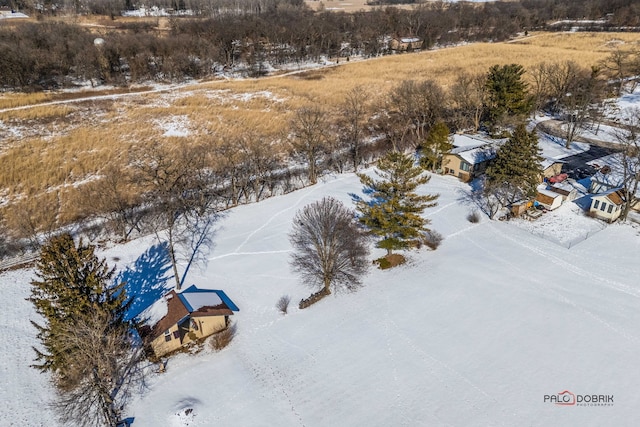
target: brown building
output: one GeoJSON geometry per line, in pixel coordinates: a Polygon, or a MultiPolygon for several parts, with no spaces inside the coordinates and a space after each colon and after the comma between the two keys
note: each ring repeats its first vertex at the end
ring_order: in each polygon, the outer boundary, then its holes
{"type": "Polygon", "coordinates": [[[200,289],[193,285],[179,293],[172,291],[165,295],[142,312],[139,317],[144,324],[139,330],[141,336],[146,345],[152,349],[156,357],[160,357],[186,346],[193,342],[203,339],[226,328],[229,324],[229,318],[238,308],[223,291],[219,290],[200,289]]]}

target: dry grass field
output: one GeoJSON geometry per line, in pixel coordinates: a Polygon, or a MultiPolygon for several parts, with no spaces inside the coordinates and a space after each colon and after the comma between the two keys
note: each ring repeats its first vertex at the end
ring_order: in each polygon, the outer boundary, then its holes
{"type": "Polygon", "coordinates": [[[367,89],[373,98],[380,97],[403,80],[436,79],[447,87],[460,72],[484,72],[493,64],[519,63],[528,68],[542,62],[575,61],[586,66],[597,64],[616,48],[637,48],[640,42],[640,33],[540,33],[506,43],[483,43],[410,54],[395,55],[363,61],[353,59],[338,66],[259,79],[209,81],[159,92],[133,93],[116,97],[105,96],[128,92],[122,89],[86,93],[0,94],[0,207],[31,206],[31,210],[55,199],[58,207],[57,222],[62,223],[77,217],[77,202],[81,195],[84,183],[96,178],[108,164],[126,167],[130,150],[155,141],[177,144],[215,143],[233,134],[251,132],[260,134],[273,141],[281,140],[296,108],[317,103],[328,112],[334,111],[349,90],[359,86],[367,89]],[[11,108],[29,105],[33,107],[18,109],[11,108]]]}
{"type": "MultiPolygon", "coordinates": [[[[368,5],[366,0],[305,0],[304,3],[311,9],[317,11],[321,10],[352,13],[357,12],[362,10],[367,11],[379,7],[392,7],[404,9],[412,9],[420,4],[400,4],[396,5],[374,6],[368,5]]],[[[436,0],[427,0],[422,2],[425,3],[438,1],[436,0]]]]}

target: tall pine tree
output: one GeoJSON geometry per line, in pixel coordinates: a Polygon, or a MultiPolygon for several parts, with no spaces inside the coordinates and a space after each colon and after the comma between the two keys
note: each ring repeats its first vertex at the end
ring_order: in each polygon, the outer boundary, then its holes
{"type": "Polygon", "coordinates": [[[488,108],[490,127],[493,129],[507,123],[513,118],[517,120],[531,111],[533,103],[528,91],[528,87],[523,78],[525,70],[520,64],[509,64],[507,65],[495,65],[490,68],[487,76],[486,87],[488,94],[488,108]]]}
{"type": "Polygon", "coordinates": [[[424,169],[434,171],[441,167],[442,159],[443,155],[452,149],[454,147],[449,140],[449,129],[445,123],[441,121],[439,121],[431,128],[422,147],[420,163],[424,169]]]}
{"type": "Polygon", "coordinates": [[[429,183],[430,177],[423,174],[423,170],[419,167],[415,166],[412,157],[398,152],[389,152],[386,156],[379,160],[376,174],[383,180],[375,180],[371,177],[362,174],[358,175],[365,188],[364,192],[372,198],[368,201],[360,199],[356,201],[357,210],[361,214],[360,222],[369,229],[371,233],[382,238],[376,245],[381,248],[386,249],[389,256],[393,251],[410,248],[419,241],[425,232],[429,231],[426,227],[430,222],[421,216],[425,209],[438,205],[435,201],[439,195],[425,195],[421,196],[415,193],[416,187],[429,183]]]}
{"type": "Polygon", "coordinates": [[[497,150],[496,157],[487,169],[486,174],[489,185],[497,194],[493,194],[500,198],[503,205],[534,196],[542,174],[540,150],[538,146],[538,139],[535,131],[528,132],[524,124],[520,124],[516,128],[509,140],[497,150]]]}
{"type": "Polygon", "coordinates": [[[35,349],[37,355],[35,367],[44,372],[48,371],[54,374],[54,378],[59,386],[64,386],[66,374],[70,368],[69,363],[69,349],[63,332],[81,317],[90,313],[107,313],[114,326],[124,323],[124,315],[129,306],[123,283],[113,286],[112,281],[115,270],[108,267],[105,259],[100,260],[95,254],[95,247],[81,242],[77,245],[68,233],[52,238],[41,250],[40,257],[36,265],[37,279],[32,281],[31,296],[27,299],[32,302],[36,310],[44,319],[44,324],[32,323],[38,330],[38,336],[44,350],[35,349]]]}

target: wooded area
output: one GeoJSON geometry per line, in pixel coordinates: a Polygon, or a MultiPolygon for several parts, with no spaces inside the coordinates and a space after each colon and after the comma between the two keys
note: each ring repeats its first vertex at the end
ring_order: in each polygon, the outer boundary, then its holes
{"type": "Polygon", "coordinates": [[[233,3],[233,10],[224,2],[201,3],[197,1],[177,1],[157,2],[159,7],[190,10],[192,15],[171,17],[169,31],[160,30],[152,21],[133,22],[121,20],[108,21],[103,25],[83,27],[73,22],[47,18],[51,15],[106,13],[115,17],[135,5],[127,2],[83,1],[38,4],[11,0],[10,7],[37,15],[43,21],[0,25],[0,88],[30,91],[68,87],[83,82],[124,85],[152,80],[170,82],[201,78],[232,70],[253,77],[265,74],[269,66],[357,55],[368,57],[391,53],[388,38],[412,36],[423,40],[422,49],[465,42],[506,40],[517,33],[537,29],[565,30],[568,24],[550,25],[551,21],[560,19],[605,20],[582,25],[582,29],[609,30],[621,27],[631,29],[639,25],[638,5],[631,1],[575,1],[558,0],[484,3],[423,3],[410,10],[395,8],[382,8],[348,14],[339,12],[312,12],[299,1],[259,1],[247,0],[233,3]],[[104,42],[93,44],[100,37],[104,42]]]}

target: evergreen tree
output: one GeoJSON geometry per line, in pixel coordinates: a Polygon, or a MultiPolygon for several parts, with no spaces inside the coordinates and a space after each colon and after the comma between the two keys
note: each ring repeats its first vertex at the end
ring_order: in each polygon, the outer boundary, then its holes
{"type": "Polygon", "coordinates": [[[443,154],[451,150],[453,147],[449,140],[449,129],[444,122],[439,121],[430,129],[425,142],[421,150],[421,157],[420,162],[422,167],[428,170],[435,170],[441,167],[442,158],[443,154]]]}
{"type": "Polygon", "coordinates": [[[519,124],[509,140],[497,150],[496,157],[487,169],[486,174],[489,187],[494,189],[495,195],[499,195],[503,204],[511,203],[526,197],[532,197],[536,192],[536,188],[539,183],[542,172],[540,150],[538,146],[538,139],[535,131],[528,132],[524,124],[519,124]]]}
{"type": "Polygon", "coordinates": [[[490,68],[487,78],[486,86],[489,97],[489,103],[488,107],[490,126],[493,128],[502,124],[512,117],[518,117],[529,113],[532,107],[532,100],[528,93],[528,88],[522,77],[525,72],[524,68],[518,64],[511,64],[507,65],[495,65],[490,68]]]}
{"type": "Polygon", "coordinates": [[[428,184],[430,176],[423,175],[423,171],[420,167],[416,167],[411,157],[399,152],[389,152],[386,156],[379,160],[377,174],[383,180],[375,180],[371,177],[362,174],[358,175],[365,188],[364,192],[372,198],[368,201],[360,199],[356,200],[357,209],[361,215],[359,220],[375,235],[379,236],[383,239],[376,246],[387,250],[389,256],[393,250],[406,249],[416,244],[427,230],[428,220],[420,216],[426,208],[436,206],[436,200],[439,195],[416,195],[415,190],[419,185],[428,184]]]}
{"type": "Polygon", "coordinates": [[[113,325],[124,324],[124,315],[129,305],[123,283],[113,286],[112,281],[115,270],[108,267],[105,259],[100,260],[94,253],[96,247],[80,242],[77,246],[69,233],[52,238],[41,250],[40,257],[36,264],[37,278],[31,282],[31,296],[27,299],[32,302],[36,310],[44,319],[44,325],[31,321],[38,330],[38,336],[44,350],[35,349],[37,355],[35,368],[53,373],[59,386],[64,386],[70,369],[69,362],[70,350],[62,333],[69,325],[73,325],[77,320],[88,313],[108,313],[113,325]]]}

